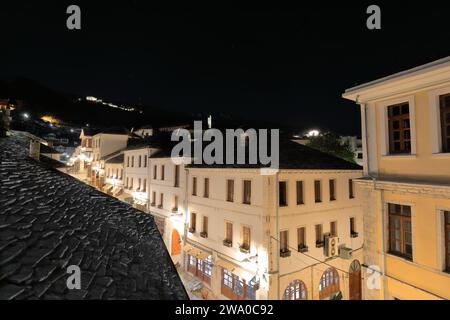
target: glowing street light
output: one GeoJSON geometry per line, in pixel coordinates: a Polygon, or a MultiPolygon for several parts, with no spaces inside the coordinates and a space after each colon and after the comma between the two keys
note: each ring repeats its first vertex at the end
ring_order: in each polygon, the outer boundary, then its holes
{"type": "Polygon", "coordinates": [[[320,135],[320,131],[318,130],[311,130],[305,135],[308,137],[316,137],[320,135]]]}
{"type": "Polygon", "coordinates": [[[31,116],[27,113],[23,113],[22,115],[24,119],[29,119],[30,117],[31,116]]]}

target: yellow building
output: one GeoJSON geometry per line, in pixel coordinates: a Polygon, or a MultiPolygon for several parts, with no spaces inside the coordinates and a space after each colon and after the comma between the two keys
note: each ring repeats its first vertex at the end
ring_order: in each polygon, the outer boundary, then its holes
{"type": "Polygon", "coordinates": [[[450,299],[450,293],[450,57],[443,59],[375,81],[346,90],[342,97],[359,103],[361,111],[364,158],[364,178],[358,180],[364,202],[364,257],[365,299],[450,299]]]}

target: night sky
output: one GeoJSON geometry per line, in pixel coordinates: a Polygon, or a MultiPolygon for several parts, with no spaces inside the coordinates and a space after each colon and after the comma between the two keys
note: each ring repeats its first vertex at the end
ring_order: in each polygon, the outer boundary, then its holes
{"type": "Polygon", "coordinates": [[[356,105],[342,99],[341,95],[346,88],[450,55],[450,28],[448,11],[443,3],[402,1],[379,2],[355,1],[316,2],[306,5],[301,1],[295,6],[274,7],[275,1],[268,5],[256,4],[244,6],[215,1],[214,8],[208,5],[186,6],[190,1],[143,5],[152,1],[107,2],[92,4],[76,1],[46,4],[42,1],[14,2],[6,5],[3,0],[0,5],[0,79],[9,80],[21,77],[30,78],[59,91],[76,94],[100,96],[108,100],[142,104],[175,110],[221,113],[251,119],[276,122],[281,125],[301,128],[310,127],[330,128],[344,134],[359,134],[360,126],[359,110],[356,105]],[[82,31],[69,31],[66,27],[66,9],[69,4],[79,4],[82,11],[82,31]],[[366,28],[366,9],[369,4],[379,4],[382,11],[382,30],[371,31],[366,28]]]}

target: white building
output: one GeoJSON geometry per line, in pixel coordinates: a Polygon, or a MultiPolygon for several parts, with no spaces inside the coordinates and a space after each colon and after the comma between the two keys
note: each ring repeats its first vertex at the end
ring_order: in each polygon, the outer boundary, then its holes
{"type": "Polygon", "coordinates": [[[343,299],[362,299],[361,265],[363,240],[361,202],[352,180],[361,176],[363,170],[358,166],[294,143],[288,148],[280,148],[280,169],[276,175],[261,175],[260,168],[192,165],[187,167],[187,235],[184,242],[185,269],[201,280],[218,298],[241,299],[330,299],[342,294],[343,299]]]}
{"type": "Polygon", "coordinates": [[[153,153],[149,159],[150,175],[150,184],[149,193],[150,205],[149,210],[154,216],[174,263],[178,264],[182,264],[181,240],[182,236],[185,232],[186,202],[185,203],[186,187],[186,172],[183,164],[177,164],[173,162],[168,152],[164,150],[160,150],[154,154],[153,153]]]}
{"type": "Polygon", "coordinates": [[[119,151],[125,149],[127,146],[129,135],[125,130],[119,129],[111,129],[107,130],[103,130],[97,133],[92,136],[92,160],[90,177],[91,179],[91,184],[99,188],[103,187],[105,183],[105,159],[119,151]]]}

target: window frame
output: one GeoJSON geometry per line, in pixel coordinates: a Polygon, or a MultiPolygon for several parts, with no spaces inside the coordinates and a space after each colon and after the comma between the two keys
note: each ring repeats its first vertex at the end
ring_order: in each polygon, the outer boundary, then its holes
{"type": "Polygon", "coordinates": [[[337,183],[335,178],[331,178],[333,179],[329,179],[329,200],[330,202],[335,201],[337,200],[336,189],[337,183]]]}
{"type": "Polygon", "coordinates": [[[441,121],[440,102],[441,96],[444,96],[450,94],[450,86],[446,86],[435,90],[429,91],[429,105],[430,119],[431,141],[430,141],[432,148],[432,156],[441,156],[450,157],[450,151],[444,152],[443,148],[442,133],[441,121]]]}
{"type": "Polygon", "coordinates": [[[227,202],[234,202],[234,187],[235,183],[234,179],[227,179],[226,182],[226,194],[227,192],[226,198],[227,202]]]}
{"type": "Polygon", "coordinates": [[[304,205],[305,203],[305,196],[304,181],[302,180],[297,180],[296,183],[296,204],[299,205],[304,205]],[[299,189],[302,191],[300,192],[299,193],[299,189]],[[301,188],[299,188],[299,187],[300,184],[301,188]],[[301,195],[301,197],[298,196],[301,195]]]}
{"type": "Polygon", "coordinates": [[[248,179],[244,179],[242,183],[243,188],[242,192],[243,196],[242,203],[247,205],[251,205],[252,186],[252,180],[248,179]],[[246,184],[247,182],[249,186],[248,193],[248,202],[247,199],[247,194],[246,184]]]}
{"type": "Polygon", "coordinates": [[[278,182],[278,203],[279,207],[288,207],[288,181],[284,180],[278,182]],[[284,185],[284,193],[282,197],[282,190],[281,185],[284,185]],[[282,203],[282,198],[285,201],[283,202],[282,203]]]}
{"type": "Polygon", "coordinates": [[[415,102],[414,95],[409,95],[411,96],[407,96],[395,99],[386,100],[376,104],[379,109],[380,130],[381,154],[383,158],[400,158],[414,158],[416,155],[416,119],[415,102]],[[411,153],[397,154],[391,154],[389,146],[389,126],[388,107],[394,105],[403,103],[409,103],[410,125],[411,153]]]}
{"type": "Polygon", "coordinates": [[[205,198],[209,198],[209,193],[210,179],[207,177],[205,177],[204,180],[204,190],[203,197],[205,198]]]}
{"type": "Polygon", "coordinates": [[[314,182],[314,195],[315,203],[322,203],[323,201],[322,183],[323,182],[319,179],[315,179],[314,182]],[[318,184],[318,189],[317,186],[317,182],[318,184]],[[318,194],[317,192],[318,190],[318,194]]]}
{"type": "Polygon", "coordinates": [[[414,261],[414,254],[415,250],[414,245],[414,238],[413,215],[413,206],[409,204],[398,203],[394,202],[386,202],[387,226],[387,249],[389,254],[395,256],[402,258],[409,261],[414,261]],[[396,230],[392,228],[391,215],[393,219],[394,218],[399,219],[400,223],[399,228],[400,235],[399,244],[401,248],[400,251],[398,251],[392,248],[392,232],[396,230]],[[411,240],[411,254],[406,253],[406,243],[404,239],[405,235],[405,231],[404,224],[409,221],[410,226],[411,240]],[[390,212],[390,205],[400,206],[401,210],[400,214],[390,212]],[[403,211],[403,207],[410,207],[410,216],[402,215],[403,211]]]}

